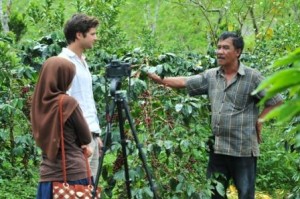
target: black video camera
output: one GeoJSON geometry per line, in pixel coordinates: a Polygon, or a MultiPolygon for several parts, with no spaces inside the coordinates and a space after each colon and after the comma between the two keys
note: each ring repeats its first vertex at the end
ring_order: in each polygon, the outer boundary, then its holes
{"type": "Polygon", "coordinates": [[[118,60],[112,60],[106,67],[106,77],[111,79],[111,84],[110,88],[111,94],[113,97],[115,94],[116,90],[119,90],[121,86],[121,78],[124,77],[129,77],[130,80],[130,78],[131,68],[129,63],[122,62],[118,60]]]}
{"type": "Polygon", "coordinates": [[[117,78],[126,77],[130,77],[131,70],[130,66],[131,64],[123,62],[117,60],[113,60],[107,65],[106,70],[106,77],[111,78],[117,78]]]}

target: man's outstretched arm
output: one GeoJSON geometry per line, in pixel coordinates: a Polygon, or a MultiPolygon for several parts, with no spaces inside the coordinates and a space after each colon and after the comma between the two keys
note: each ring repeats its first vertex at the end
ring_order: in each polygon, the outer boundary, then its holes
{"type": "Polygon", "coordinates": [[[162,79],[161,77],[154,73],[148,73],[148,77],[150,78],[157,83],[160,84],[173,88],[185,88],[186,86],[186,77],[167,77],[162,79]]]}

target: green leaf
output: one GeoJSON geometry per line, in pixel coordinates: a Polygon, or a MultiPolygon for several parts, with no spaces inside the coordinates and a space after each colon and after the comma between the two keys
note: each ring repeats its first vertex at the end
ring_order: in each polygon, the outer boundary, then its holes
{"type": "Polygon", "coordinates": [[[156,67],[152,67],[154,66],[150,67],[144,66],[146,67],[143,67],[142,71],[146,72],[147,73],[155,73],[156,71],[156,67]]]}
{"type": "Polygon", "coordinates": [[[277,94],[285,91],[294,87],[298,87],[300,84],[300,79],[299,77],[300,73],[300,69],[298,68],[290,68],[276,73],[263,81],[252,93],[253,96],[264,89],[266,90],[266,94],[265,96],[260,102],[261,105],[265,103],[265,101],[271,98],[277,94]]]}
{"type": "Polygon", "coordinates": [[[176,112],[180,112],[182,110],[183,106],[183,104],[179,103],[181,104],[176,104],[175,107],[176,112]]]}
{"type": "Polygon", "coordinates": [[[171,141],[166,141],[165,140],[164,145],[166,149],[171,149],[173,146],[173,142],[171,141]]]}
{"type": "Polygon", "coordinates": [[[164,55],[159,55],[158,58],[158,60],[163,61],[166,57],[166,55],[162,54],[164,55]]]}
{"type": "Polygon", "coordinates": [[[289,69],[283,70],[278,72],[271,76],[265,79],[252,94],[256,94],[260,91],[264,89],[265,89],[269,92],[275,91],[281,91],[289,87],[294,86],[300,84],[300,77],[299,79],[300,73],[300,69],[296,68],[291,68],[289,69]]]}
{"type": "Polygon", "coordinates": [[[285,66],[283,65],[288,65],[295,62],[295,61],[300,60],[300,48],[297,48],[297,49],[288,55],[282,58],[275,61],[273,65],[274,67],[285,66]]]}
{"type": "Polygon", "coordinates": [[[180,145],[181,148],[184,152],[187,151],[190,145],[190,142],[187,140],[181,140],[180,145]]]}
{"type": "Polygon", "coordinates": [[[177,178],[179,182],[183,182],[184,180],[184,176],[180,175],[178,175],[177,178]]]}
{"type": "Polygon", "coordinates": [[[290,97],[291,97],[300,93],[300,85],[296,85],[298,86],[295,86],[291,88],[290,89],[289,93],[290,97]]]}
{"type": "Polygon", "coordinates": [[[193,110],[192,106],[189,105],[187,106],[188,114],[191,114],[193,110]]]}
{"type": "Polygon", "coordinates": [[[195,190],[194,186],[190,185],[188,185],[187,190],[188,197],[189,196],[191,196],[195,191],[195,190]]]}
{"type": "Polygon", "coordinates": [[[125,171],[121,170],[119,171],[116,173],[115,173],[113,178],[116,180],[124,180],[125,179],[124,172],[125,171]]]}
{"type": "MultiPolygon", "coordinates": [[[[296,141],[295,144],[296,147],[300,147],[300,134],[297,134],[295,138],[296,141]]],[[[298,130],[300,127],[300,126],[298,126],[298,130]]]]}
{"type": "Polygon", "coordinates": [[[24,154],[24,148],[21,146],[19,146],[13,149],[13,154],[16,156],[20,156],[24,154]]]}
{"type": "Polygon", "coordinates": [[[273,118],[277,118],[278,123],[281,124],[289,121],[294,117],[300,114],[300,97],[299,97],[291,100],[290,100],[278,107],[277,107],[271,111],[265,116],[264,120],[269,120],[273,118]]]}
{"type": "Polygon", "coordinates": [[[167,53],[165,54],[171,57],[176,57],[176,54],[172,53],[167,53]]]}
{"type": "Polygon", "coordinates": [[[176,193],[181,193],[184,191],[182,189],[183,185],[184,184],[180,183],[176,186],[176,193]]]}
{"type": "Polygon", "coordinates": [[[165,63],[161,66],[163,66],[163,70],[166,71],[168,71],[169,72],[172,68],[169,64],[165,63]]]}
{"type": "Polygon", "coordinates": [[[151,187],[148,187],[144,188],[145,193],[149,196],[152,197],[153,197],[153,193],[151,189],[149,188],[151,187]]]}
{"type": "Polygon", "coordinates": [[[219,182],[217,182],[216,189],[218,193],[222,196],[225,196],[224,186],[219,182]]]}
{"type": "Polygon", "coordinates": [[[156,70],[158,74],[162,74],[163,70],[163,65],[157,65],[156,68],[156,70]]]}

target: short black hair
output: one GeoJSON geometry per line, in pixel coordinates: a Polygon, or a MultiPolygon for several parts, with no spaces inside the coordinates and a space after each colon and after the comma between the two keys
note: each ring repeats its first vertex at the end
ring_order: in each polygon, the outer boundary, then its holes
{"type": "Polygon", "coordinates": [[[242,53],[244,46],[244,41],[242,36],[237,34],[236,32],[223,32],[220,36],[218,40],[219,41],[226,40],[224,39],[232,38],[233,44],[233,45],[235,48],[236,49],[241,49],[241,53],[242,53]]]}
{"type": "Polygon", "coordinates": [[[66,23],[64,27],[64,34],[68,44],[69,44],[75,41],[77,32],[83,33],[84,37],[88,31],[92,28],[96,28],[99,24],[99,22],[95,17],[91,17],[84,14],[79,14],[81,13],[77,14],[74,14],[66,23]]]}

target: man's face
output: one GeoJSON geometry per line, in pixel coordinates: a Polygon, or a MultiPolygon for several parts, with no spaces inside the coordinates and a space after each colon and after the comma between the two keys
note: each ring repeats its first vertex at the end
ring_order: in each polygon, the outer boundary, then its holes
{"type": "Polygon", "coordinates": [[[96,28],[90,28],[88,32],[84,35],[81,33],[79,33],[79,40],[81,45],[83,49],[89,49],[93,47],[93,45],[97,39],[96,32],[96,28]]]}
{"type": "Polygon", "coordinates": [[[241,51],[240,49],[235,49],[235,46],[234,48],[232,38],[228,38],[224,40],[219,40],[217,47],[217,52],[216,50],[218,64],[221,66],[225,67],[229,67],[233,65],[237,61],[241,51]]]}

